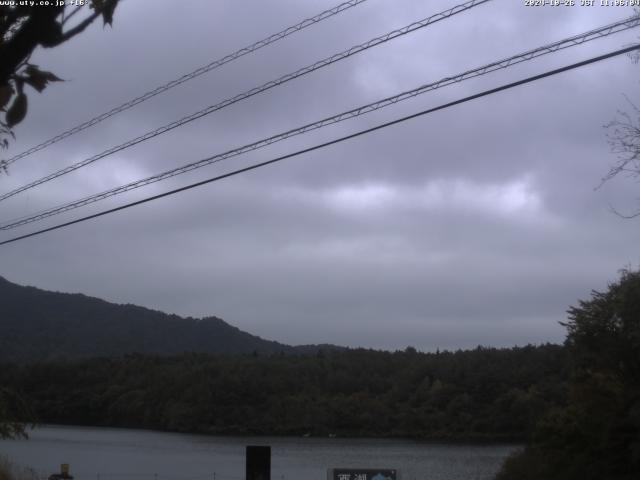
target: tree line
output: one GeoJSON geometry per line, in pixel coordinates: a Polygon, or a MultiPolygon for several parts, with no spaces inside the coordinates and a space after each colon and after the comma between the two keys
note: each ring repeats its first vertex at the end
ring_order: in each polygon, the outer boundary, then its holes
{"type": "Polygon", "coordinates": [[[0,366],[0,382],[28,399],[37,420],[46,423],[144,428],[170,431],[221,434],[317,435],[393,437],[447,440],[524,440],[532,430],[536,420],[546,409],[563,404],[566,394],[565,348],[549,344],[506,349],[484,348],[454,352],[420,353],[410,347],[403,351],[387,352],[361,349],[321,352],[314,355],[248,355],[228,356],[190,353],[169,357],[145,355],[0,366]]]}

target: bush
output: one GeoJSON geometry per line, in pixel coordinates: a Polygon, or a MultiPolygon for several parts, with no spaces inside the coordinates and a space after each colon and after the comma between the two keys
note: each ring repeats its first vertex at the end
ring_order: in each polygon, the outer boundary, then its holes
{"type": "Polygon", "coordinates": [[[40,480],[41,477],[38,475],[36,471],[30,468],[20,467],[14,464],[5,457],[0,457],[0,480],[40,480]]]}

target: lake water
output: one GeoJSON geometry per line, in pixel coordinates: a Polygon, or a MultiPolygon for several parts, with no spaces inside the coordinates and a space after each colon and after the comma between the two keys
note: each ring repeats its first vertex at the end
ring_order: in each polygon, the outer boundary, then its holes
{"type": "Polygon", "coordinates": [[[76,480],[240,480],[245,478],[245,445],[272,445],[272,480],[325,480],[327,468],[386,468],[399,470],[401,480],[489,480],[494,476],[503,461],[516,447],[512,445],[456,445],[423,443],[403,440],[341,439],[334,438],[224,437],[167,433],[137,430],[79,427],[44,426],[31,431],[29,440],[0,440],[0,453],[19,465],[30,466],[40,473],[47,475],[58,471],[60,463],[68,463],[76,480]]]}

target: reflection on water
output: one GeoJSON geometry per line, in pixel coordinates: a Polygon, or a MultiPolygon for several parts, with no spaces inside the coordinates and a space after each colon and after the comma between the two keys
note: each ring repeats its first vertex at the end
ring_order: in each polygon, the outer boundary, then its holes
{"type": "Polygon", "coordinates": [[[163,433],[150,431],[100,428],[45,426],[32,431],[29,440],[0,440],[0,452],[19,464],[29,466],[46,475],[58,470],[61,463],[69,463],[75,480],[244,480],[245,445],[272,445],[272,480],[292,479],[325,480],[327,468],[346,467],[370,467],[396,469],[400,471],[402,480],[481,480],[492,478],[502,462],[516,447],[508,445],[472,446],[421,443],[403,440],[272,437],[225,437],[163,433]]]}

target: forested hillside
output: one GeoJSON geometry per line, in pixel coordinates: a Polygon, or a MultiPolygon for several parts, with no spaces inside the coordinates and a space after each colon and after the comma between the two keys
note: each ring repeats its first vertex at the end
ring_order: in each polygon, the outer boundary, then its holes
{"type": "Polygon", "coordinates": [[[397,436],[432,439],[485,440],[513,440],[526,438],[539,414],[552,406],[562,405],[566,395],[565,351],[559,345],[506,349],[487,349],[423,354],[411,349],[394,353],[359,349],[306,356],[278,355],[219,356],[188,354],[172,357],[134,355],[123,358],[44,363],[32,365],[0,365],[0,383],[18,391],[31,402],[40,422],[52,423],[152,428],[162,430],[232,434],[261,434],[365,436],[397,436]]]}
{"type": "Polygon", "coordinates": [[[102,356],[116,356],[133,353],[142,353],[171,355],[186,352],[217,353],[275,353],[316,352],[317,346],[293,347],[273,341],[269,341],[242,331],[215,317],[199,319],[181,317],[133,305],[118,305],[80,294],[69,294],[46,291],[14,284],[0,277],[0,361],[30,362],[65,358],[69,359],[102,356]]]}

